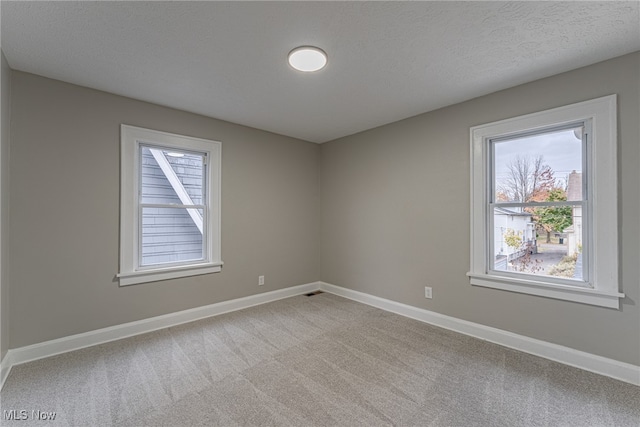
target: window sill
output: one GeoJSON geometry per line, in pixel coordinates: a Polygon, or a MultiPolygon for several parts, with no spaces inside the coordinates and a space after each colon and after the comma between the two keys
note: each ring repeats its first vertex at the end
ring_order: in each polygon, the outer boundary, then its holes
{"type": "Polygon", "coordinates": [[[571,286],[551,284],[544,282],[491,275],[487,274],[478,274],[469,272],[470,282],[472,285],[504,290],[575,302],[603,307],[619,309],[620,300],[626,296],[622,293],[616,292],[610,292],[594,289],[571,286]]]}
{"type": "Polygon", "coordinates": [[[222,268],[223,262],[199,264],[184,266],[172,267],[121,273],[117,275],[121,286],[125,286],[142,283],[172,279],[220,272],[222,268]]]}

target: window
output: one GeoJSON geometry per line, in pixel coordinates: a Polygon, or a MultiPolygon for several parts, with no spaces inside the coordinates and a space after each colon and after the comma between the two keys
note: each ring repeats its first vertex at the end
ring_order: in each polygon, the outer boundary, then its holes
{"type": "Polygon", "coordinates": [[[119,276],[120,286],[216,272],[221,271],[220,238],[220,166],[221,142],[212,141],[122,125],[121,130],[121,226],[120,272],[119,276]]]}
{"type": "Polygon", "coordinates": [[[625,296],[618,292],[616,152],[616,95],[606,97],[471,128],[471,217],[471,268],[468,274],[472,285],[482,286],[614,308],[619,308],[619,299],[625,296]]]}

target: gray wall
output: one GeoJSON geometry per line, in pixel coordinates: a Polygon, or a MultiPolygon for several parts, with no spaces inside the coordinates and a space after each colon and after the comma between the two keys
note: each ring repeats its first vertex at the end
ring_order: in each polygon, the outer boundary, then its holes
{"type": "MultiPolygon", "coordinates": [[[[11,302],[10,348],[14,348],[95,329],[321,279],[325,281],[427,309],[634,364],[640,364],[640,258],[640,168],[640,106],[640,54],[637,53],[497,93],[338,140],[320,146],[200,116],[14,71],[12,75],[12,113],[10,198],[11,234],[8,239],[11,268],[9,299],[3,293],[3,303],[11,302]],[[466,276],[469,266],[469,127],[476,125],[610,94],[619,94],[620,264],[622,289],[627,295],[620,311],[471,286],[466,276]],[[222,252],[225,265],[222,273],[119,288],[114,278],[118,270],[119,164],[119,127],[121,123],[223,141],[223,211],[222,252]],[[434,287],[434,300],[423,299],[424,285],[434,287]],[[265,274],[267,285],[258,289],[256,276],[265,274]]],[[[3,164],[7,138],[3,126],[2,144],[3,164]]]]}
{"type": "Polygon", "coordinates": [[[8,210],[9,164],[9,144],[11,111],[10,107],[11,101],[11,71],[4,55],[0,50],[1,72],[1,87],[0,92],[1,108],[0,160],[1,164],[0,189],[0,234],[1,238],[0,259],[0,361],[4,357],[9,347],[9,295],[8,266],[7,257],[9,253],[8,248],[9,219],[8,210]]]}
{"type": "Polygon", "coordinates": [[[318,226],[319,218],[318,145],[184,112],[14,71],[13,78],[10,203],[11,226],[10,247],[10,300],[11,306],[10,347],[14,348],[105,327],[249,295],[319,280],[318,226]],[[225,264],[221,273],[122,287],[113,279],[118,270],[119,236],[119,140],[121,123],[169,132],[222,141],[222,257],[225,264]],[[267,276],[265,286],[257,287],[258,274],[267,276]]]}
{"type": "Polygon", "coordinates": [[[640,52],[496,93],[321,145],[321,276],[323,281],[441,313],[633,364],[640,365],[640,300],[639,269],[640,217],[638,184],[640,180],[640,107],[640,52]],[[618,93],[620,256],[622,290],[627,294],[621,311],[472,286],[465,274],[469,269],[470,177],[469,130],[472,126],[607,95],[618,93]],[[425,285],[433,286],[433,300],[424,299],[425,285]]]}

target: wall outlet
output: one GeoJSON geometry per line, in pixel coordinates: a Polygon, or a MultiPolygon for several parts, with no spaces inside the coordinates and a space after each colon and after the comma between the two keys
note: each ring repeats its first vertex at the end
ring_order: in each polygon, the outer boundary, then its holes
{"type": "Polygon", "coordinates": [[[265,283],[265,276],[259,276],[258,280],[258,284],[259,286],[263,286],[265,283]]]}
{"type": "Polygon", "coordinates": [[[432,288],[430,287],[425,287],[425,298],[430,299],[432,299],[432,288]]]}

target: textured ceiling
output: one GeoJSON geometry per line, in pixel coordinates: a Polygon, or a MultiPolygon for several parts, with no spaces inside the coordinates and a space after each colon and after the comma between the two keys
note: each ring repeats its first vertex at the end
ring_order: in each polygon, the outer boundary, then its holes
{"type": "Polygon", "coordinates": [[[2,48],[12,68],[311,141],[324,142],[512,86],[640,50],[639,2],[178,2],[2,2],[2,48]],[[299,45],[317,45],[329,54],[329,64],[323,71],[307,75],[291,70],[286,62],[287,52],[299,45]]]}

